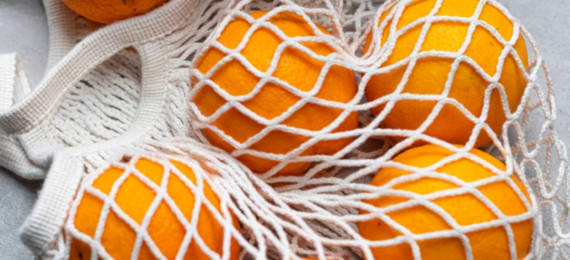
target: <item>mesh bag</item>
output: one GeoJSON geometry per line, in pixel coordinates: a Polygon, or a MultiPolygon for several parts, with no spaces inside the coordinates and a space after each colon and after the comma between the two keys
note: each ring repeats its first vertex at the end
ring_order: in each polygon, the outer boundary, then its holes
{"type": "MultiPolygon", "coordinates": [[[[59,77],[75,82],[58,92],[62,110],[75,114],[74,97],[82,106],[89,91],[97,91],[100,98],[89,115],[114,109],[115,104],[106,103],[113,91],[111,80],[131,95],[119,109],[124,114],[136,108],[125,121],[97,124],[76,122],[83,131],[97,137],[86,143],[71,143],[67,134],[61,135],[61,147],[49,168],[48,176],[36,208],[22,229],[23,240],[43,258],[66,258],[73,250],[73,239],[78,238],[94,259],[113,257],[103,239],[109,214],[114,214],[135,235],[131,258],[146,250],[157,259],[168,257],[148,228],[160,203],[164,203],[182,227],[183,240],[174,251],[179,258],[189,252],[193,240],[211,259],[234,259],[227,250],[216,252],[194,228],[201,212],[210,212],[223,229],[219,239],[223,249],[235,241],[240,247],[239,259],[298,259],[306,256],[327,259],[373,259],[378,250],[395,248],[419,260],[443,242],[453,244],[457,254],[473,260],[482,254],[477,243],[494,233],[500,253],[507,258],[550,259],[566,257],[567,204],[566,147],[558,138],[553,126],[556,116],[552,87],[546,67],[530,34],[496,0],[473,1],[472,12],[462,16],[445,14],[445,0],[423,1],[431,5],[409,22],[406,14],[419,1],[181,1],[172,1],[149,14],[102,28],[88,36],[58,63],[42,87],[49,89],[59,77]],[[119,203],[115,193],[104,194],[93,186],[109,167],[122,167],[122,179],[137,178],[153,195],[153,205],[144,215],[145,222],[138,223],[119,203]],[[198,198],[188,220],[167,190],[168,181],[157,183],[131,163],[146,157],[163,166],[162,180],[169,176],[186,179],[168,157],[192,166],[197,182],[182,181],[198,198]],[[414,93],[405,89],[428,58],[449,60],[449,68],[438,93],[414,93]],[[466,29],[455,50],[423,50],[422,45],[430,40],[430,30],[448,22],[466,29]],[[454,94],[454,79],[466,69],[484,82],[484,93],[476,110],[454,94]],[[75,226],[79,206],[86,193],[96,197],[106,207],[93,236],[75,226]],[[445,136],[434,137],[432,126],[450,109],[462,119],[456,123],[470,126],[461,146],[456,146],[445,136]],[[398,103],[428,102],[427,114],[413,127],[385,127],[390,114],[402,109],[398,103]],[[494,68],[482,67],[469,48],[483,31],[499,52],[489,56],[494,68]],[[427,142],[440,158],[418,166],[399,157],[427,142]],[[420,210],[442,226],[419,231],[400,215],[420,210]],[[369,98],[368,85],[387,74],[396,83],[393,90],[378,98],[369,98]],[[399,41],[414,31],[418,36],[404,57],[391,63],[391,55],[398,52],[399,41]],[[514,69],[525,88],[514,95],[502,75],[514,69]],[[481,177],[461,177],[445,167],[452,166],[468,172],[466,165],[486,173],[481,177]],[[409,187],[424,182],[446,183],[445,188],[422,192],[409,187]],[[201,194],[206,182],[221,202],[217,206],[201,194]],[[373,220],[381,226],[373,240],[362,228],[373,220]],[[509,29],[495,27],[488,15],[506,18],[509,29]],[[465,214],[465,219],[452,212],[464,205],[478,205],[466,209],[481,214],[465,214]],[[258,54],[261,47],[275,47],[263,57],[251,56],[248,47],[258,54]],[[491,140],[482,153],[471,150],[481,143],[480,138],[491,140]],[[241,31],[240,37],[228,37],[224,31],[233,26],[241,31]],[[131,162],[119,162],[118,149],[132,156],[131,162]],[[128,59],[124,74],[112,62],[128,59]],[[528,65],[520,53],[521,42],[528,47],[528,65]],[[514,210],[502,201],[516,202],[520,209],[514,210]],[[235,227],[229,212],[234,214],[241,227],[235,227]],[[101,57],[89,63],[90,51],[101,57]],[[508,99],[520,95],[520,106],[508,99]],[[490,187],[501,187],[502,193],[489,192],[490,187]],[[524,233],[533,232],[532,241],[526,241],[524,233]],[[377,175],[393,176],[375,182],[377,175]],[[76,71],[68,67],[83,62],[76,71]],[[80,79],[97,75],[86,83],[80,79]],[[505,118],[499,125],[492,118],[505,118]],[[532,242],[530,249],[519,245],[532,242]],[[287,70],[297,77],[287,78],[287,70]],[[143,76],[136,73],[139,63],[143,76]]],[[[64,114],[50,108],[45,125],[64,114]]],[[[20,132],[17,122],[4,130],[20,132]]],[[[33,154],[38,146],[29,146],[27,154],[33,154]]],[[[115,118],[110,112],[96,118],[115,118]]],[[[85,33],[98,28],[86,26],[85,33]]]]}
{"type": "Polygon", "coordinates": [[[215,195],[209,183],[218,183],[209,178],[207,167],[217,158],[200,156],[199,161],[189,161],[187,156],[179,161],[159,155],[138,154],[130,155],[125,154],[120,161],[114,163],[102,173],[90,175],[90,179],[79,192],[70,212],[70,216],[64,229],[67,246],[71,248],[68,254],[71,259],[81,259],[100,256],[106,258],[127,258],[133,255],[137,258],[166,258],[171,259],[177,256],[206,259],[220,257],[227,259],[238,259],[237,242],[230,240],[233,232],[240,234],[239,225],[228,207],[228,192],[217,192],[226,196],[219,198],[215,195]],[[97,221],[95,225],[90,225],[93,218],[97,221]],[[118,238],[116,232],[124,232],[118,238]]]}

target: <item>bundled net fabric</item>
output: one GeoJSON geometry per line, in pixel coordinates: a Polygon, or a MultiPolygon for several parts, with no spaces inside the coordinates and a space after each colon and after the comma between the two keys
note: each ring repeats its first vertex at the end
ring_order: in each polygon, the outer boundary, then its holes
{"type": "MultiPolygon", "coordinates": [[[[367,259],[402,256],[419,259],[443,252],[468,259],[489,256],[487,251],[498,251],[507,258],[543,259],[568,257],[565,237],[568,223],[567,149],[554,130],[556,115],[552,86],[547,69],[529,33],[495,0],[468,1],[467,13],[449,14],[448,6],[459,1],[282,1],[172,1],[148,16],[165,21],[156,34],[127,45],[117,39],[112,28],[102,28],[79,43],[91,49],[97,43],[118,40],[116,53],[104,53],[108,61],[86,67],[60,95],[62,102],[36,132],[53,131],[58,147],[73,147],[55,156],[37,207],[22,231],[24,239],[44,258],[80,257],[92,259],[117,257],[107,239],[115,234],[111,225],[118,226],[130,238],[123,241],[125,257],[173,258],[186,256],[190,252],[216,259],[297,259],[310,256],[322,259],[367,259]],[[150,203],[135,213],[120,197],[128,179],[148,195],[150,203]],[[53,238],[37,235],[48,229],[37,220],[53,201],[68,215],[54,222],[53,238]],[[169,217],[177,233],[168,247],[151,223],[160,215],[169,217]],[[100,208],[92,222],[78,222],[86,197],[100,208]],[[172,183],[182,183],[180,189],[193,194],[195,200],[186,206],[167,190],[172,183]],[[478,96],[457,94],[456,78],[482,87],[478,96]],[[220,231],[211,236],[199,232],[203,214],[220,231]],[[438,42],[438,35],[446,26],[461,36],[452,41],[438,42]],[[135,164],[145,160],[161,169],[149,174],[135,164]],[[420,82],[430,76],[428,67],[443,76],[436,82],[420,82]],[[469,48],[489,43],[490,55],[477,55],[481,50],[469,48]],[[69,160],[77,160],[77,174],[66,172],[69,160]],[[441,115],[458,119],[447,125],[441,122],[441,115]],[[437,90],[410,87],[432,84],[439,86],[437,90]],[[405,110],[421,102],[418,111],[405,110]],[[428,49],[439,44],[450,49],[428,49]],[[370,90],[378,83],[382,90],[370,90]],[[229,249],[238,246],[239,254],[229,249]],[[522,91],[512,91],[522,84],[522,91]],[[463,125],[468,131],[457,131],[463,125]]],[[[36,163],[52,156],[46,147],[26,153],[38,154],[36,163]]],[[[71,53],[82,59],[80,46],[71,53]]],[[[93,29],[83,20],[85,33],[93,29]]],[[[143,27],[131,30],[143,34],[143,27]]]]}

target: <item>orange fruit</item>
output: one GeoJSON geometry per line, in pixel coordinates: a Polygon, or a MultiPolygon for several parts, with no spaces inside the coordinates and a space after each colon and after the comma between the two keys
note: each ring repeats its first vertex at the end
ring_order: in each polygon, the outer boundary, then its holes
{"type": "MultiPolygon", "coordinates": [[[[402,93],[439,95],[443,93],[454,59],[438,57],[431,55],[419,58],[404,87],[402,93]]],[[[459,65],[454,77],[448,97],[460,103],[476,117],[481,116],[486,89],[491,87],[492,82],[488,81],[478,73],[472,65],[463,60],[459,65]]],[[[475,124],[464,115],[458,108],[451,104],[445,104],[433,122],[423,133],[456,144],[465,144],[471,136],[475,124]]],[[[527,48],[523,37],[519,36],[514,47],[524,66],[524,71],[518,66],[512,53],[507,56],[501,68],[502,72],[498,81],[504,87],[510,111],[514,112],[519,105],[527,83],[523,72],[529,70],[527,48]]],[[[501,43],[484,26],[477,26],[463,56],[472,59],[490,78],[498,74],[499,56],[506,47],[501,43]]],[[[419,53],[431,51],[457,53],[466,41],[469,24],[449,21],[435,21],[429,29],[419,53]]],[[[387,128],[415,130],[425,121],[436,105],[436,101],[402,100],[397,102],[380,126],[387,128]]],[[[374,100],[395,92],[410,64],[409,60],[402,66],[396,67],[391,71],[374,75],[367,84],[366,93],[368,100],[374,100]]],[[[380,67],[387,67],[413,56],[412,52],[418,41],[424,22],[421,22],[398,37],[393,48],[388,58],[380,67]]],[[[514,23],[509,18],[490,3],[485,3],[478,21],[488,23],[507,43],[513,37],[514,23]]],[[[400,19],[396,24],[397,33],[406,26],[426,16],[434,9],[436,0],[417,0],[410,3],[404,9],[400,19]]],[[[479,0],[444,0],[440,9],[436,12],[436,16],[470,17],[474,15],[479,0]]],[[[486,122],[495,133],[499,135],[506,119],[499,91],[495,88],[489,97],[489,108],[486,122]]],[[[381,33],[381,46],[391,37],[397,37],[390,33],[390,26],[395,22],[391,17],[381,33]]],[[[491,140],[487,133],[482,130],[476,140],[476,147],[482,146],[491,140]]],[[[387,18],[389,13],[399,9],[393,7],[379,18],[378,26],[387,18]]],[[[371,110],[376,116],[384,109],[385,103],[371,110]]],[[[364,48],[365,53],[371,48],[371,33],[364,48]]]]}
{"type": "MultiPolygon", "coordinates": [[[[83,191],[70,227],[66,228],[80,232],[81,237],[70,231],[71,239],[70,259],[91,259],[92,248],[88,243],[94,243],[103,249],[113,259],[131,259],[131,255],[138,255],[138,259],[156,259],[160,257],[167,259],[175,259],[179,254],[186,259],[210,259],[196,241],[198,235],[208,248],[222,257],[223,251],[224,229],[204,203],[200,208],[196,228],[190,227],[186,228],[179,218],[184,218],[190,223],[195,211],[195,194],[186,183],[198,183],[193,168],[177,161],[160,158],[142,158],[130,162],[144,177],[139,177],[119,166],[113,166],[101,174],[83,191]],[[166,199],[160,199],[154,213],[149,213],[150,205],[156,203],[156,193],[147,183],[154,183],[159,187],[164,182],[167,177],[165,197],[169,197],[174,204],[168,203],[166,199]],[[154,245],[144,240],[140,241],[139,250],[135,250],[137,235],[143,235],[143,223],[148,223],[145,231],[154,245]],[[106,202],[99,197],[103,196],[118,207],[105,212],[106,202]],[[185,248],[183,241],[186,236],[192,236],[192,242],[185,248]],[[102,228],[99,242],[95,242],[96,231],[102,228]],[[169,173],[164,169],[175,169],[182,174],[176,175],[173,170],[169,173]],[[159,255],[150,249],[154,246],[160,251],[159,255]],[[117,190],[115,197],[111,198],[113,189],[117,190]],[[122,218],[121,214],[126,214],[129,222],[122,218]],[[117,183],[121,179],[125,179],[122,183],[117,183]]],[[[205,180],[201,191],[207,200],[219,211],[221,202],[205,180]]],[[[238,259],[240,248],[236,241],[232,240],[229,259],[238,259]]],[[[237,220],[232,214],[232,220],[236,229],[240,230],[237,220]]],[[[97,256],[101,258],[101,251],[97,251],[97,256]]]]}
{"type": "MultiPolygon", "coordinates": [[[[483,224],[499,219],[482,200],[469,192],[461,194],[429,199],[430,203],[436,208],[444,212],[459,225],[463,227],[475,224],[483,224]]],[[[452,225],[433,209],[421,205],[417,205],[393,210],[386,212],[386,216],[413,234],[428,234],[440,231],[452,230],[452,225]]],[[[510,259],[509,240],[504,226],[495,226],[468,232],[457,231],[466,237],[471,248],[474,259],[491,259],[495,260],[510,259]]],[[[506,216],[520,216],[528,212],[522,201],[530,201],[528,193],[525,188],[513,175],[511,179],[522,192],[525,198],[520,198],[506,181],[497,181],[474,187],[506,216]]],[[[466,249],[459,237],[451,237],[431,238],[415,241],[419,246],[421,257],[425,260],[466,259],[466,249]]],[[[454,177],[469,183],[480,181],[497,175],[487,168],[470,159],[463,158],[443,165],[435,171],[443,177],[454,177]]],[[[411,149],[395,157],[392,161],[412,167],[423,168],[433,165],[443,159],[455,153],[443,147],[432,145],[426,145],[411,149]]],[[[417,179],[402,181],[386,189],[396,191],[406,191],[422,196],[462,187],[447,180],[428,176],[417,179]]],[[[360,235],[371,241],[383,241],[401,236],[402,233],[379,218],[359,222],[360,235]]],[[[533,231],[532,216],[522,221],[508,223],[512,229],[517,256],[522,259],[529,252],[533,231]]],[[[375,259],[413,259],[412,246],[404,241],[391,246],[371,248],[375,259]]],[[[369,185],[382,186],[399,177],[415,173],[395,168],[383,168],[373,179],[369,185]]],[[[366,202],[376,207],[383,208],[400,204],[413,199],[402,195],[383,195],[366,202]]],[[[505,165],[490,155],[474,148],[470,153],[489,163],[501,171],[505,171],[505,165]]]]}
{"type": "MultiPolygon", "coordinates": [[[[232,107],[212,122],[215,127],[239,143],[243,143],[268,127],[287,126],[304,130],[319,131],[329,125],[342,114],[343,109],[330,107],[309,102],[281,122],[262,123],[232,107]]],[[[203,74],[212,73],[208,79],[212,81],[233,99],[237,99],[251,93],[261,79],[248,70],[240,61],[234,59],[224,64],[213,73],[209,71],[227,55],[214,47],[210,47],[197,63],[198,70],[203,74]]],[[[313,90],[324,66],[323,62],[317,60],[293,46],[287,46],[278,58],[276,70],[271,74],[273,79],[286,82],[295,89],[305,92],[313,90]]],[[[264,84],[259,92],[239,101],[245,107],[259,117],[269,120],[277,118],[297,103],[305,100],[277,84],[269,82],[264,84]]],[[[276,49],[290,40],[282,39],[274,32],[264,27],[258,27],[251,35],[245,47],[240,53],[250,65],[263,72],[267,71],[276,54],[276,49]]],[[[334,64],[325,76],[320,90],[312,97],[335,102],[346,103],[353,99],[357,90],[353,71],[334,64]]],[[[248,147],[248,149],[269,154],[283,155],[289,153],[311,138],[306,135],[287,132],[277,129],[270,131],[259,140],[248,147]]],[[[282,11],[267,20],[291,39],[316,35],[310,25],[298,15],[282,11]]],[[[208,118],[230,101],[217,93],[212,85],[206,85],[192,98],[201,114],[208,118]]],[[[241,18],[236,18],[227,25],[216,41],[230,49],[235,49],[244,39],[244,35],[253,25],[241,18]]],[[[318,142],[304,151],[301,155],[328,155],[336,153],[349,143],[354,138],[345,138],[318,142]]],[[[238,159],[256,173],[269,172],[279,161],[248,154],[239,155],[238,159]]],[[[205,128],[205,135],[212,144],[229,152],[237,149],[211,129],[205,128]]],[[[311,162],[297,162],[288,164],[277,173],[283,175],[300,175],[310,167],[311,162]]],[[[324,57],[332,54],[336,51],[326,43],[322,42],[302,42],[302,44],[316,54],[324,57]]],[[[355,129],[358,124],[358,113],[352,113],[333,131],[338,132],[355,129]]],[[[257,11],[250,14],[255,19],[259,19],[267,11],[257,11]]],[[[328,32],[320,28],[324,34],[328,32]]]]}
{"type": "Polygon", "coordinates": [[[90,20],[100,23],[107,24],[128,18],[148,12],[168,1],[169,0],[131,0],[127,1],[123,0],[62,0],[70,9],[90,20]]]}

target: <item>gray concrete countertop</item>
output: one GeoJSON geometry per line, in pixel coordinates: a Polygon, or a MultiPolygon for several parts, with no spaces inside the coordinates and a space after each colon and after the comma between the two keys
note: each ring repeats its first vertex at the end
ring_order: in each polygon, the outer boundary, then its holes
{"type": "MultiPolygon", "coordinates": [[[[533,35],[550,69],[555,87],[555,91],[558,108],[557,130],[566,143],[570,145],[570,101],[570,90],[565,86],[570,80],[570,26],[570,5],[567,0],[499,0],[519,19],[533,35]]],[[[44,10],[40,0],[0,0],[0,53],[17,52],[33,87],[41,80],[47,58],[48,42],[48,34],[44,10]]],[[[37,197],[36,192],[41,183],[22,180],[4,170],[0,169],[0,260],[33,259],[32,255],[20,241],[18,237],[18,229],[30,212],[37,197]]]]}

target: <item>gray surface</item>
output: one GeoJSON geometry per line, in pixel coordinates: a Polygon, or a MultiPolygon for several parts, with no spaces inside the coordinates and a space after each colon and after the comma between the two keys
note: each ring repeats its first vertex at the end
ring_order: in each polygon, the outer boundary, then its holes
{"type": "MultiPolygon", "coordinates": [[[[0,0],[0,53],[17,52],[20,56],[21,63],[28,76],[33,87],[40,81],[47,58],[48,36],[46,19],[41,0],[0,0]]],[[[0,260],[32,259],[33,255],[20,241],[18,237],[18,230],[25,218],[30,212],[37,197],[35,191],[39,186],[39,182],[29,182],[15,177],[0,168],[0,260]]]]}
{"type": "Polygon", "coordinates": [[[558,115],[558,119],[556,122],[556,128],[559,133],[561,138],[567,145],[570,144],[570,90],[568,86],[570,82],[570,46],[568,42],[570,39],[570,2],[567,0],[497,0],[502,3],[510,10],[513,15],[519,19],[532,35],[536,42],[540,52],[550,70],[554,86],[558,115]]]}
{"type": "MultiPolygon", "coordinates": [[[[570,6],[566,0],[499,0],[517,17],[521,20],[534,37],[551,70],[553,81],[555,85],[559,116],[557,124],[561,137],[566,143],[570,143],[570,101],[570,90],[564,86],[570,81],[570,45],[568,44],[570,23],[570,6]]],[[[0,0],[0,54],[15,51],[19,53],[23,66],[33,86],[37,84],[42,76],[47,54],[48,37],[44,11],[40,0],[0,0]]],[[[35,190],[40,184],[23,181],[0,169],[0,259],[32,259],[31,255],[18,239],[17,230],[31,210],[36,197],[35,190]]]]}

